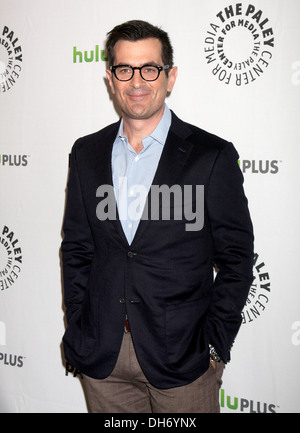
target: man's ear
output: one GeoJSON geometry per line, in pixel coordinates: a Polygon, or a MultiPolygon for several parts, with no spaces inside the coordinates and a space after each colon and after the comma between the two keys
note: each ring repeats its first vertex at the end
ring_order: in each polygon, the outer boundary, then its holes
{"type": "Polygon", "coordinates": [[[170,70],[168,76],[168,87],[167,89],[170,94],[173,88],[174,87],[178,72],[178,68],[176,66],[171,69],[170,70]]]}
{"type": "Polygon", "coordinates": [[[115,94],[115,92],[113,80],[112,71],[108,69],[106,71],[106,75],[112,92],[112,94],[115,94]]]}

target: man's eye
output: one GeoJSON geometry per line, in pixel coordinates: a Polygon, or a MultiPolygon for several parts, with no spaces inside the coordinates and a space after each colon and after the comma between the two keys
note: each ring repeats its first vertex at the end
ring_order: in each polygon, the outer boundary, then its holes
{"type": "Polygon", "coordinates": [[[120,74],[125,75],[131,74],[131,68],[119,68],[118,71],[120,74]]]}
{"type": "Polygon", "coordinates": [[[148,66],[143,68],[143,72],[149,74],[156,73],[156,68],[154,67],[148,66]]]}

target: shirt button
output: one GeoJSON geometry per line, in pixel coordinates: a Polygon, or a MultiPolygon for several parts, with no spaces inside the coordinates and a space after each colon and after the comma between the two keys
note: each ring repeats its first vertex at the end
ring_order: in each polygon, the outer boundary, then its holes
{"type": "Polygon", "coordinates": [[[119,303],[124,304],[125,304],[125,299],[122,297],[119,298],[119,303]]]}

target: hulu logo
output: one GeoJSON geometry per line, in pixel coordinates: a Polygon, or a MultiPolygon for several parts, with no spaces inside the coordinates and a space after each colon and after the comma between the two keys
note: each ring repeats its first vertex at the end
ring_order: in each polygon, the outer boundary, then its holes
{"type": "Polygon", "coordinates": [[[100,49],[99,45],[95,45],[95,50],[85,51],[84,52],[77,50],[76,46],[73,47],[73,63],[82,63],[83,61],[88,63],[93,62],[105,61],[109,60],[105,57],[104,52],[104,50],[100,50],[100,49]]]}

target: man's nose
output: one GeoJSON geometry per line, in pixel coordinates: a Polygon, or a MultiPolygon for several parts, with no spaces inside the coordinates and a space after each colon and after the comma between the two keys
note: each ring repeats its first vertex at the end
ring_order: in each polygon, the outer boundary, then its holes
{"type": "Polygon", "coordinates": [[[134,70],[134,74],[131,80],[130,79],[130,84],[134,87],[139,87],[145,83],[145,82],[142,78],[139,70],[135,69],[137,70],[134,70]]]}

